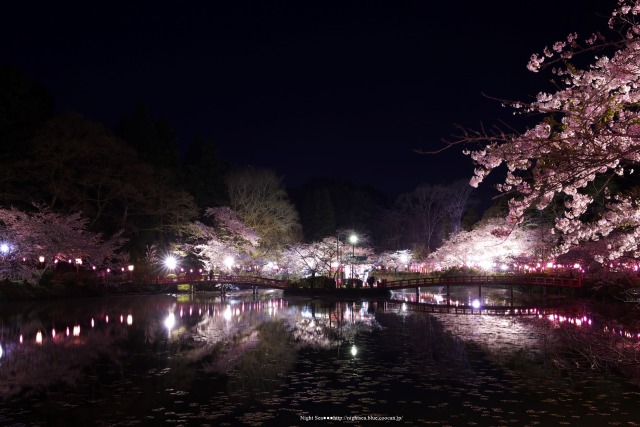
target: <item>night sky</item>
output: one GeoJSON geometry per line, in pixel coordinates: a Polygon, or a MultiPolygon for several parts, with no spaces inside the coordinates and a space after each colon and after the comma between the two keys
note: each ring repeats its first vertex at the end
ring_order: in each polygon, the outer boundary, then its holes
{"type": "Polygon", "coordinates": [[[457,149],[431,157],[414,153],[414,149],[438,149],[455,131],[455,123],[470,128],[510,118],[510,112],[482,94],[500,98],[528,100],[546,85],[549,76],[534,75],[525,69],[529,56],[574,31],[583,34],[604,28],[615,2],[610,0],[464,1],[280,1],[213,0],[186,2],[113,1],[103,2],[23,2],[2,7],[0,14],[1,58],[45,85],[55,98],[58,112],[75,111],[110,127],[132,112],[139,102],[145,103],[153,116],[167,115],[182,145],[199,136],[214,142],[224,160],[237,165],[250,165],[274,169],[289,187],[301,186],[313,176],[326,176],[369,185],[390,194],[411,190],[421,183],[441,183],[472,176],[472,163],[457,149]]]}

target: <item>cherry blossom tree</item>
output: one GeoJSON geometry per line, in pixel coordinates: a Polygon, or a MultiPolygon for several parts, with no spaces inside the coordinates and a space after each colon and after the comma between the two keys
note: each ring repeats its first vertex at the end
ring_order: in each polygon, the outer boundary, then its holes
{"type": "Polygon", "coordinates": [[[509,218],[511,224],[522,223],[531,209],[542,210],[552,205],[559,207],[555,222],[555,230],[561,234],[559,253],[586,241],[597,241],[608,236],[608,243],[596,258],[600,261],[617,258],[626,253],[640,256],[640,205],[638,201],[639,189],[634,171],[640,160],[640,26],[637,22],[640,1],[621,0],[608,21],[611,36],[599,33],[583,38],[574,33],[531,57],[528,67],[532,72],[551,71],[556,85],[556,92],[540,92],[532,102],[506,102],[517,111],[532,119],[543,117],[522,133],[495,128],[490,131],[465,131],[453,143],[481,143],[481,149],[466,150],[477,166],[471,183],[474,187],[481,183],[489,173],[502,165],[506,166],[506,176],[497,189],[511,196],[509,218]]]}
{"type": "Polygon", "coordinates": [[[461,231],[449,239],[439,248],[429,256],[428,260],[437,269],[447,269],[457,267],[474,267],[488,270],[499,269],[503,265],[509,265],[514,262],[535,264],[540,263],[545,263],[549,260],[535,255],[547,252],[541,246],[545,245],[554,246],[555,242],[546,242],[538,238],[537,228],[526,224],[520,224],[514,227],[503,218],[490,218],[482,221],[471,231],[461,231]]]}
{"type": "Polygon", "coordinates": [[[390,251],[386,251],[379,254],[372,260],[374,265],[388,269],[393,269],[397,271],[399,269],[406,269],[406,266],[410,264],[415,259],[415,255],[413,254],[411,250],[405,249],[406,250],[390,251]]]}
{"type": "Polygon", "coordinates": [[[0,273],[0,279],[18,279],[33,283],[37,282],[45,270],[50,269],[57,261],[82,260],[83,265],[101,267],[124,262],[128,259],[127,254],[117,252],[126,243],[119,233],[106,239],[99,234],[87,230],[89,219],[82,217],[80,213],[66,215],[54,212],[48,207],[37,205],[35,212],[26,212],[13,208],[0,210],[0,234],[6,247],[2,259],[2,269],[0,273]]]}
{"type": "Polygon", "coordinates": [[[179,251],[185,254],[194,254],[207,270],[220,270],[229,264],[229,259],[233,259],[234,264],[250,264],[255,262],[256,249],[260,242],[260,238],[255,231],[239,219],[237,213],[229,207],[207,208],[204,216],[212,220],[213,226],[197,221],[192,224],[187,242],[179,245],[179,251]]]}

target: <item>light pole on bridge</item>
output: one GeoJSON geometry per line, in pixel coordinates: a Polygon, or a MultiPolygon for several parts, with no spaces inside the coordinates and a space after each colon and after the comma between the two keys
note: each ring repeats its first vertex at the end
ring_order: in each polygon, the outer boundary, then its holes
{"type": "Polygon", "coordinates": [[[358,237],[354,234],[352,235],[351,235],[349,239],[351,244],[352,244],[352,248],[351,267],[351,278],[353,282],[354,276],[354,270],[355,250],[355,246],[358,240],[358,237]]]}

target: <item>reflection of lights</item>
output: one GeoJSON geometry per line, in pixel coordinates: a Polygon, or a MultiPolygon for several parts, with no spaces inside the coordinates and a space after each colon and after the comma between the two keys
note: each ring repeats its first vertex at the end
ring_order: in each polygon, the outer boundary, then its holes
{"type": "Polygon", "coordinates": [[[169,313],[169,314],[165,320],[164,323],[165,327],[169,330],[170,330],[174,327],[175,323],[175,316],[173,313],[169,313]]]}
{"type": "Polygon", "coordinates": [[[3,354],[3,350],[1,344],[0,346],[0,358],[2,358],[3,354]]]}
{"type": "Polygon", "coordinates": [[[66,329],[66,336],[70,336],[70,330],[68,326],[66,329]]]}
{"type": "Polygon", "coordinates": [[[109,321],[109,317],[110,316],[106,315],[105,318],[106,323],[110,322],[109,321]]]}
{"type": "Polygon", "coordinates": [[[19,341],[21,345],[23,342],[23,335],[21,334],[19,338],[19,341]]]}
{"type": "Polygon", "coordinates": [[[407,309],[406,303],[402,303],[401,309],[404,313],[407,309]]]}
{"type": "Polygon", "coordinates": [[[95,326],[95,322],[93,318],[91,320],[91,327],[93,328],[95,326]]]}
{"type": "Polygon", "coordinates": [[[351,355],[355,357],[357,354],[357,349],[355,345],[354,344],[351,348],[351,355]]]}
{"type": "Polygon", "coordinates": [[[232,315],[231,307],[228,304],[223,314],[224,319],[228,321],[231,319],[232,315]]]}
{"type": "Polygon", "coordinates": [[[81,326],[77,325],[73,327],[73,336],[77,337],[80,336],[80,327],[81,326]]]}
{"type": "Polygon", "coordinates": [[[130,313],[127,317],[127,325],[132,325],[133,321],[132,315],[130,313]]]}
{"type": "Polygon", "coordinates": [[[477,299],[475,299],[474,301],[473,299],[472,306],[474,309],[478,309],[480,306],[480,301],[477,299]]]}
{"type": "Polygon", "coordinates": [[[40,331],[39,330],[36,334],[36,343],[38,344],[42,344],[43,340],[42,332],[40,331]]]}
{"type": "Polygon", "coordinates": [[[51,332],[52,336],[52,339],[54,339],[56,335],[56,333],[55,329],[52,329],[52,334],[51,332]]]}

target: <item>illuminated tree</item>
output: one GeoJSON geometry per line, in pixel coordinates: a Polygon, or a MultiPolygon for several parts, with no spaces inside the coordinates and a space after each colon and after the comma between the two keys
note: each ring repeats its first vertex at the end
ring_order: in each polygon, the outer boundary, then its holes
{"type": "Polygon", "coordinates": [[[403,270],[407,268],[405,267],[414,260],[414,255],[411,250],[400,250],[396,251],[389,251],[383,252],[376,256],[374,261],[373,259],[373,264],[383,267],[387,269],[393,269],[397,271],[399,269],[403,270]]]}
{"type": "Polygon", "coordinates": [[[301,237],[301,231],[298,213],[295,207],[290,201],[279,177],[272,170],[247,168],[233,171],[227,175],[226,182],[230,200],[230,206],[237,214],[239,219],[248,227],[258,233],[262,250],[268,250],[274,248],[281,248],[285,245],[299,241],[301,237]]]}
{"type": "Polygon", "coordinates": [[[235,264],[244,264],[263,263],[256,260],[256,248],[259,244],[260,238],[255,231],[245,225],[238,217],[235,211],[228,207],[208,208],[204,215],[212,220],[213,225],[208,225],[198,221],[193,223],[189,231],[188,242],[179,245],[179,250],[185,254],[194,254],[207,270],[220,270],[228,259],[233,259],[235,264]]]}
{"type": "Polygon", "coordinates": [[[68,215],[56,213],[47,207],[36,206],[37,210],[29,213],[13,208],[9,209],[0,209],[0,234],[8,248],[3,257],[2,278],[15,278],[31,282],[37,282],[44,270],[52,267],[57,261],[82,260],[83,265],[101,267],[127,261],[128,256],[117,252],[126,241],[118,234],[106,239],[99,234],[87,230],[89,220],[78,213],[68,215]]]}
{"type": "Polygon", "coordinates": [[[532,56],[528,66],[531,71],[538,72],[552,65],[557,91],[539,93],[533,102],[509,102],[518,112],[544,117],[521,134],[499,129],[489,132],[465,132],[457,142],[482,143],[482,149],[466,151],[477,165],[471,184],[476,187],[492,171],[502,165],[506,166],[507,176],[497,189],[511,195],[509,218],[512,224],[522,223],[529,209],[545,209],[553,203],[560,208],[555,220],[555,229],[562,234],[561,251],[586,241],[595,241],[610,236],[609,242],[599,260],[616,258],[625,253],[640,256],[640,212],[638,183],[634,170],[640,162],[640,26],[636,21],[640,8],[640,2],[622,0],[608,22],[613,35],[609,40],[598,32],[582,41],[575,33],[532,56]],[[576,64],[588,54],[598,52],[590,65],[581,67],[576,64]]]}
{"type": "Polygon", "coordinates": [[[291,273],[298,277],[322,275],[327,276],[331,276],[331,265],[337,263],[337,252],[339,248],[335,238],[325,238],[322,241],[292,245],[283,251],[280,259],[279,264],[284,267],[291,273]]]}
{"type": "Polygon", "coordinates": [[[482,221],[471,231],[462,231],[444,242],[442,246],[428,256],[429,261],[438,269],[447,269],[457,267],[475,267],[487,270],[498,268],[503,264],[510,264],[516,261],[523,263],[532,263],[545,262],[549,260],[540,258],[535,255],[544,252],[541,247],[546,244],[551,246],[555,242],[546,242],[538,238],[537,228],[522,224],[514,227],[502,218],[491,218],[482,221]]]}

